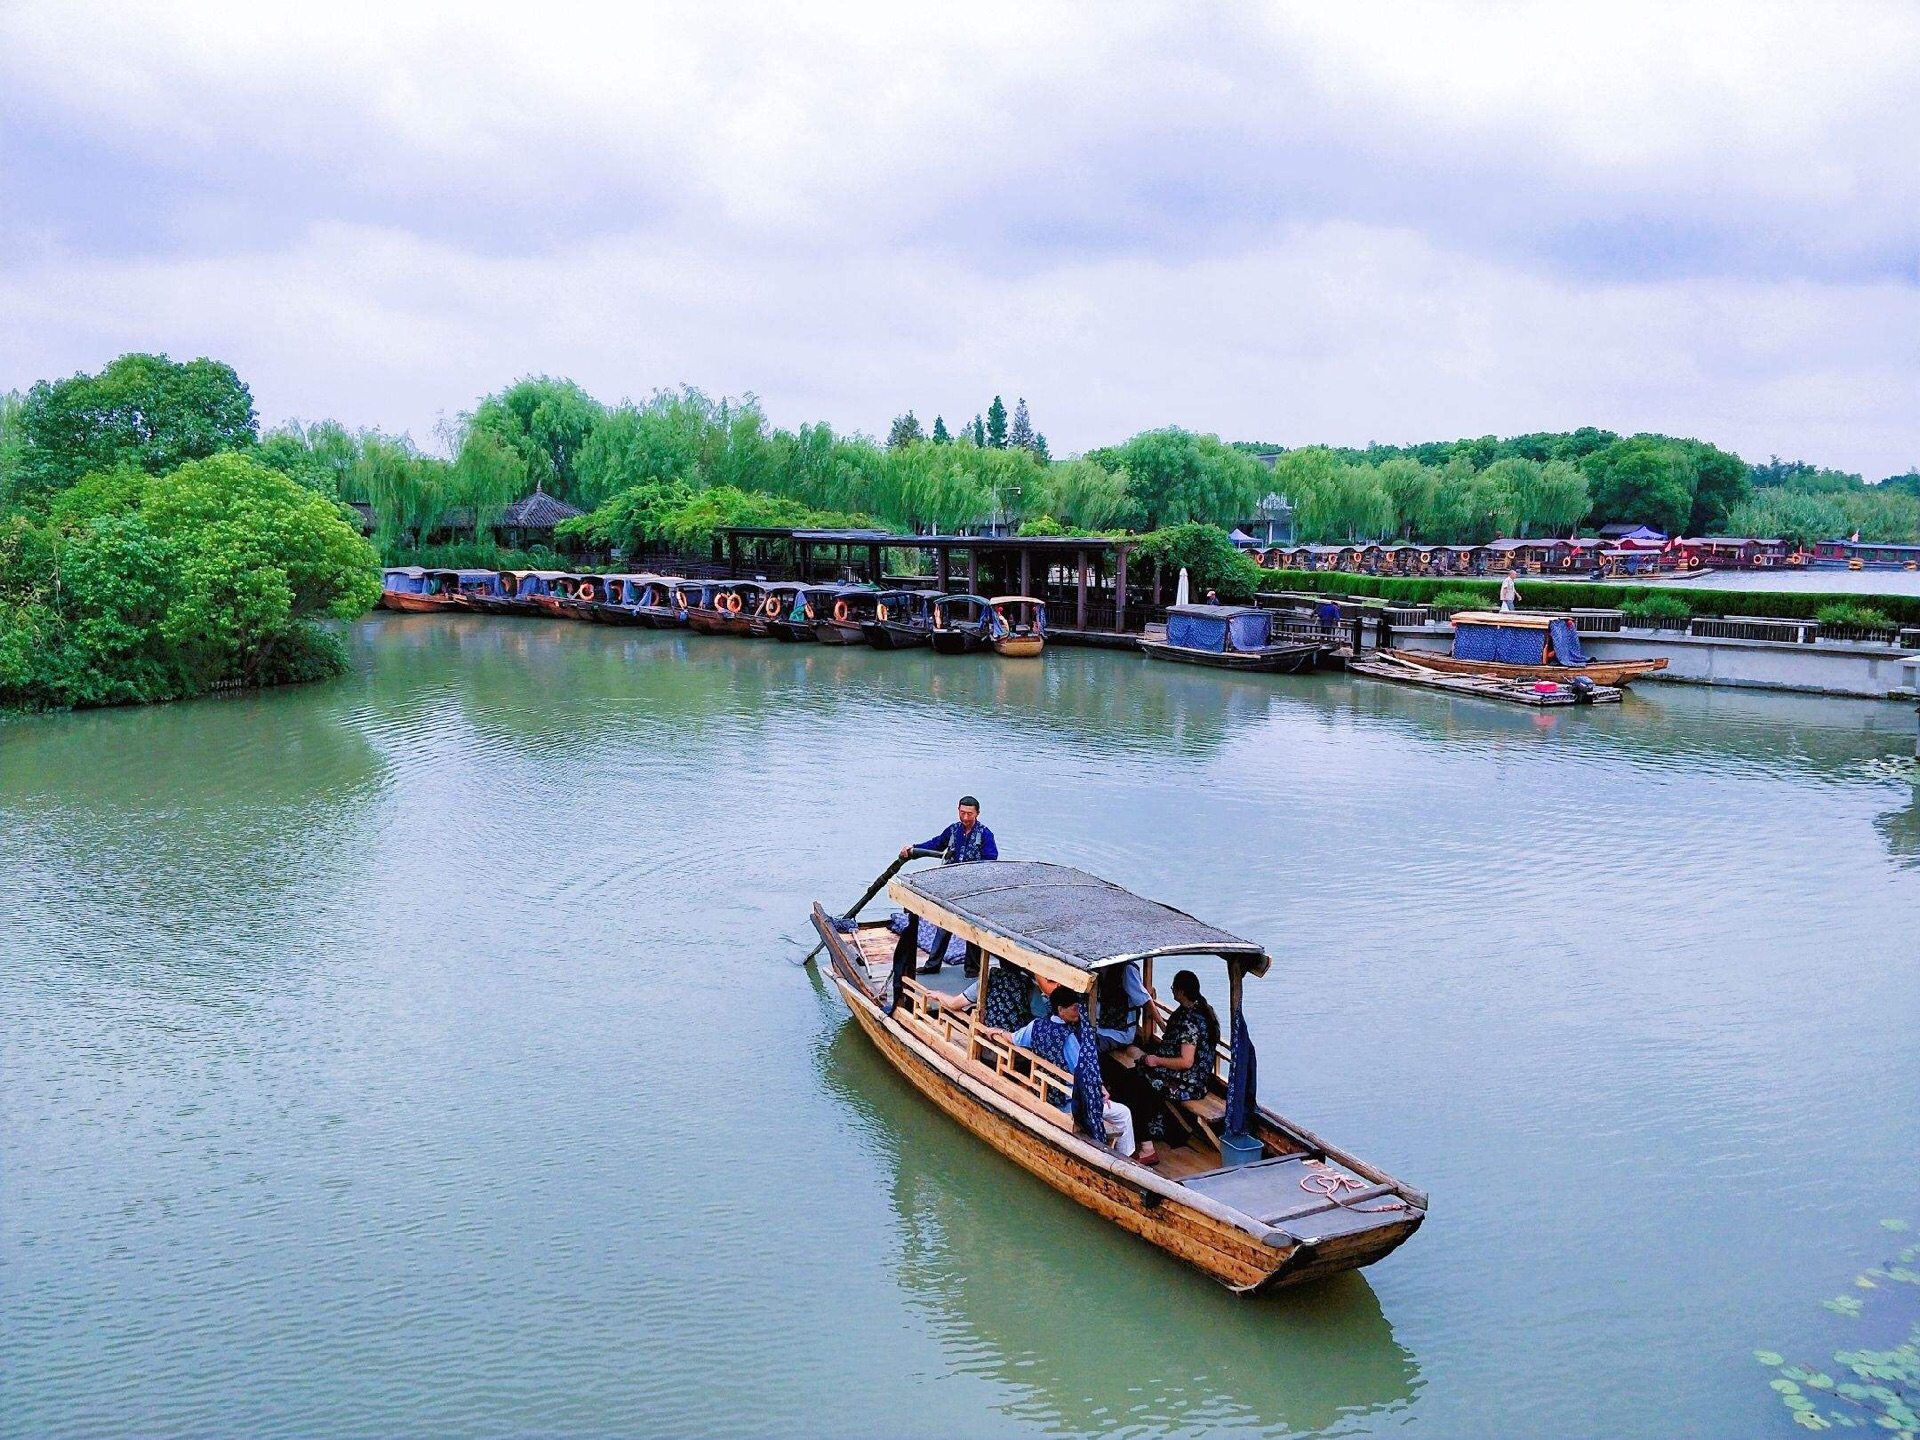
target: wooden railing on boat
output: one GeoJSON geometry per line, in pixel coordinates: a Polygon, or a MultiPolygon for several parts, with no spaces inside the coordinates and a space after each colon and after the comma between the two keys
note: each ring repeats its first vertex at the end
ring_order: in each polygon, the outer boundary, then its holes
{"type": "Polygon", "coordinates": [[[1000,1093],[1062,1128],[1072,1130],[1072,1118],[1055,1102],[1069,1102],[1073,1088],[1073,1076],[995,1031],[973,1028],[966,1014],[950,1012],[929,1002],[933,992],[910,977],[901,981],[901,1000],[894,1012],[895,1021],[957,1063],[964,1065],[1000,1093]]]}

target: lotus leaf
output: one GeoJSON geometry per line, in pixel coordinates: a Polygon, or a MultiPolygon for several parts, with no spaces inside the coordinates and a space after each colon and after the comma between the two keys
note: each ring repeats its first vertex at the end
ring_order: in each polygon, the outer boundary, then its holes
{"type": "Polygon", "coordinates": [[[1898,1218],[1884,1218],[1879,1222],[1881,1226],[1889,1230],[1899,1232],[1907,1231],[1910,1227],[1906,1220],[1898,1218]]]}
{"type": "Polygon", "coordinates": [[[1794,1381],[1782,1378],[1770,1382],[1770,1387],[1783,1395],[1796,1395],[1800,1393],[1799,1387],[1794,1381]]]}
{"type": "Polygon", "coordinates": [[[1761,1365],[1769,1367],[1778,1367],[1784,1363],[1784,1358],[1780,1353],[1764,1350],[1754,1350],[1754,1357],[1761,1365]]]}

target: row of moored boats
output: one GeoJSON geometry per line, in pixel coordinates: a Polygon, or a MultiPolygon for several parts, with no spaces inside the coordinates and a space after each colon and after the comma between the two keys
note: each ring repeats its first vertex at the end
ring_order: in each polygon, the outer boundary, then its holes
{"type": "Polygon", "coordinates": [[[945,655],[990,650],[1009,657],[1037,657],[1045,646],[1046,606],[1034,597],[1014,595],[994,597],[862,585],[694,579],[655,574],[585,574],[537,570],[429,569],[397,566],[384,571],[381,606],[400,611],[469,610],[492,614],[536,616],[660,629],[687,628],[700,633],[898,649],[927,645],[945,655]]]}

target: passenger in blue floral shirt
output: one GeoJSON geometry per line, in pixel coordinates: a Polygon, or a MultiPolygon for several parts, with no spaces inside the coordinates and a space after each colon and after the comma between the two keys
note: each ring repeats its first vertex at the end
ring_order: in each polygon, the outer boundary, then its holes
{"type": "MultiPolygon", "coordinates": [[[[916,849],[940,854],[945,864],[998,860],[997,844],[991,830],[979,823],[979,801],[971,795],[964,795],[958,802],[958,820],[934,837],[917,845],[904,846],[900,853],[903,859],[916,849]]],[[[937,973],[942,967],[949,937],[945,930],[935,930],[928,943],[929,960],[920,973],[926,974],[937,973]]],[[[976,947],[968,944],[964,972],[972,976],[978,972],[979,960],[976,947]]]]}

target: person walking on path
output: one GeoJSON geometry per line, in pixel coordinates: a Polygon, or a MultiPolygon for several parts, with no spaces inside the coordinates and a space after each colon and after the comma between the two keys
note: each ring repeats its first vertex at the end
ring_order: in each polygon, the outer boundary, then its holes
{"type": "Polygon", "coordinates": [[[1519,597],[1513,576],[1510,571],[1503,577],[1499,593],[1499,607],[1502,612],[1511,612],[1515,610],[1519,597]]]}

